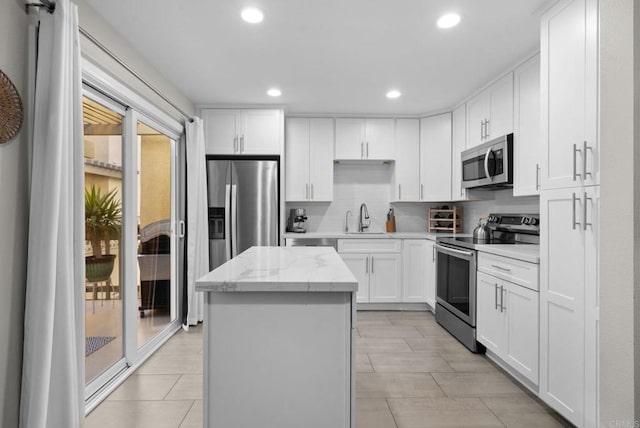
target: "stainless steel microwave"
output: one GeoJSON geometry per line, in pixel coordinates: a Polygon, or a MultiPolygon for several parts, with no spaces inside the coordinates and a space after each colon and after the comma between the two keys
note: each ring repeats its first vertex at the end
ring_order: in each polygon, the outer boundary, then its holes
{"type": "Polygon", "coordinates": [[[492,189],[509,188],[513,186],[513,134],[508,134],[469,149],[462,152],[461,157],[462,169],[462,188],[485,188],[492,189]]]}

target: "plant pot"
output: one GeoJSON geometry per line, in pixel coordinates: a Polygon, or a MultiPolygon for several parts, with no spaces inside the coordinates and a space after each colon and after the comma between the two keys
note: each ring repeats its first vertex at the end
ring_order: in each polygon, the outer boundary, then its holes
{"type": "Polygon", "coordinates": [[[105,255],[100,257],[90,256],[86,257],[85,260],[86,270],[85,275],[88,282],[99,282],[109,280],[114,267],[115,255],[105,255]]]}

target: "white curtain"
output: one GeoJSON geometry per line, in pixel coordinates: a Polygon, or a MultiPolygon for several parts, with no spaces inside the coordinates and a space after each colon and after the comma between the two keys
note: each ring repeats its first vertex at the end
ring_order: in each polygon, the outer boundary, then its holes
{"type": "Polygon", "coordinates": [[[195,325],[204,319],[204,297],[202,292],[195,291],[195,281],[209,271],[208,238],[208,216],[205,146],[203,124],[201,118],[195,118],[186,124],[187,179],[187,274],[188,308],[186,328],[190,325],[195,325]]]}
{"type": "Polygon", "coordinates": [[[82,170],[83,166],[80,55],[77,7],[68,0],[56,0],[55,12],[51,14],[41,10],[40,15],[33,127],[31,182],[23,366],[20,418],[20,428],[70,428],[82,426],[84,415],[84,314],[82,297],[84,293],[84,239],[82,170]]]}

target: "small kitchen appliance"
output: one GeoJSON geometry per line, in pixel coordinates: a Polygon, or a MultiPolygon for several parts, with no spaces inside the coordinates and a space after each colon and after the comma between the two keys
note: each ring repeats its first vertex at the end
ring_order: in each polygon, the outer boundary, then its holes
{"type": "Polygon", "coordinates": [[[468,189],[473,188],[479,188],[493,190],[508,188],[513,187],[513,134],[508,134],[485,143],[463,151],[461,155],[462,183],[462,188],[468,189]]]}
{"type": "MultiPolygon", "coordinates": [[[[436,249],[436,321],[473,352],[484,352],[484,347],[476,341],[476,283],[477,249],[483,246],[501,244],[539,244],[540,219],[538,214],[489,214],[486,226],[490,232],[485,240],[472,236],[437,237],[436,249]]],[[[479,232],[478,237],[487,235],[479,232]]]]}
{"type": "Polygon", "coordinates": [[[287,231],[297,233],[306,233],[305,221],[307,220],[306,211],[307,210],[298,208],[296,209],[290,209],[287,225],[287,231]]]}

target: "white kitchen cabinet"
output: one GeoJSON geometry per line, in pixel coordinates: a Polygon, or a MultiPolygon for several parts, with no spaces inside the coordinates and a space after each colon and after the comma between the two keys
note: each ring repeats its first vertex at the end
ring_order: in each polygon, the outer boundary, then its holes
{"type": "Polygon", "coordinates": [[[597,373],[598,264],[599,185],[583,188],[574,188],[550,190],[542,190],[540,198],[541,211],[540,260],[540,374],[540,397],[557,411],[577,426],[596,426],[595,420],[597,373]]]}
{"type": "Polygon", "coordinates": [[[466,189],[462,188],[462,175],[461,154],[466,148],[466,104],[462,105],[452,112],[452,142],[451,185],[451,201],[462,201],[468,199],[466,189]]]}
{"type": "Polygon", "coordinates": [[[598,0],[566,0],[559,2],[543,16],[541,28],[541,142],[541,185],[543,189],[550,189],[599,184],[599,176],[597,95],[598,91],[598,0]]]}
{"type": "Polygon", "coordinates": [[[534,385],[538,385],[539,377],[539,350],[538,343],[539,325],[538,321],[539,301],[537,277],[538,269],[537,265],[502,257],[494,256],[490,263],[483,263],[479,256],[477,279],[477,340],[491,352],[534,385]],[[503,277],[518,278],[510,272],[513,266],[522,273],[535,273],[535,284],[527,279],[526,283],[535,288],[529,288],[504,279],[503,277]],[[497,276],[488,274],[497,270],[502,273],[497,276]]]}
{"type": "Polygon", "coordinates": [[[393,201],[418,201],[420,198],[419,175],[420,177],[420,158],[417,153],[420,153],[420,123],[419,119],[397,119],[395,133],[395,165],[391,199],[393,201]]]}
{"type": "Polygon", "coordinates": [[[333,201],[333,195],[333,120],[326,118],[288,118],[286,124],[286,141],[285,145],[286,163],[286,201],[333,201]]]}
{"type": "Polygon", "coordinates": [[[489,87],[471,99],[466,104],[467,126],[467,148],[473,147],[490,140],[513,132],[513,73],[509,73],[494,83],[489,87]]]}
{"type": "Polygon", "coordinates": [[[406,239],[403,241],[402,262],[402,302],[428,303],[432,309],[435,308],[435,242],[424,239],[406,239]]]}
{"type": "Polygon", "coordinates": [[[420,201],[451,201],[451,181],[452,125],[451,112],[421,119],[420,124],[420,201]]]}
{"type": "Polygon", "coordinates": [[[401,291],[402,271],[401,254],[370,254],[370,267],[369,271],[370,283],[370,303],[399,302],[402,300],[401,291]]]}
{"type": "Polygon", "coordinates": [[[338,244],[338,251],[345,262],[359,282],[357,298],[358,303],[388,303],[401,301],[402,262],[401,255],[401,240],[389,239],[339,239],[338,244]]]}
{"type": "Polygon", "coordinates": [[[540,130],[540,57],[537,55],[520,66],[514,72],[514,173],[513,196],[539,195],[539,162],[540,130]]]}
{"type": "Polygon", "coordinates": [[[335,124],[336,128],[335,137],[335,158],[341,160],[392,160],[394,155],[395,120],[391,119],[371,119],[349,118],[337,118],[335,124]]]}
{"type": "Polygon", "coordinates": [[[267,110],[249,109],[245,110],[213,109],[201,109],[201,115],[204,123],[205,143],[206,153],[218,155],[280,154],[283,124],[283,114],[281,110],[267,110]]]}
{"type": "Polygon", "coordinates": [[[342,259],[351,271],[358,281],[359,285],[357,295],[357,303],[368,303],[370,299],[369,274],[368,263],[369,254],[347,253],[341,253],[340,255],[342,259]]]}

